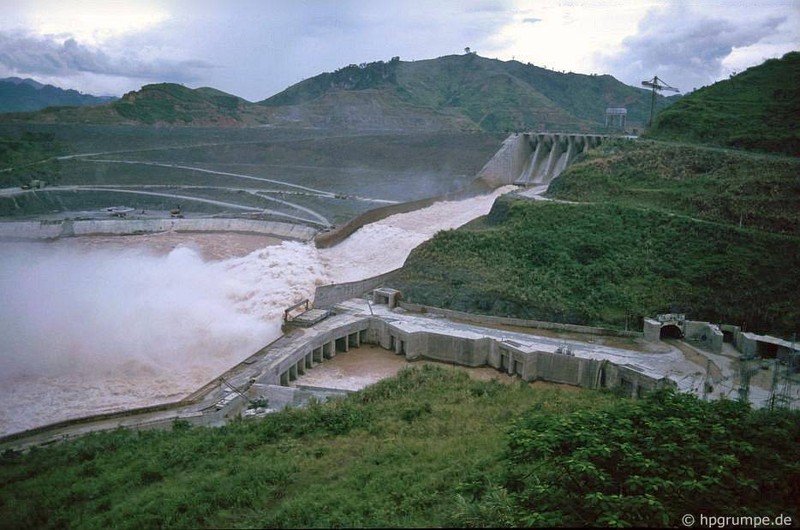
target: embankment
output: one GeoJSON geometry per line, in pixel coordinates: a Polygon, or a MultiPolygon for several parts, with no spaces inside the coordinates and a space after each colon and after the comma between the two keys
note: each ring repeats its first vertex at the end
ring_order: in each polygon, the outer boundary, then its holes
{"type": "Polygon", "coordinates": [[[281,238],[305,241],[312,239],[318,231],[310,227],[303,225],[270,221],[230,218],[210,218],[188,219],[166,218],[164,219],[132,220],[50,220],[11,222],[0,222],[0,239],[35,240],[97,235],[132,235],[170,231],[181,232],[233,232],[265,234],[281,238]]]}

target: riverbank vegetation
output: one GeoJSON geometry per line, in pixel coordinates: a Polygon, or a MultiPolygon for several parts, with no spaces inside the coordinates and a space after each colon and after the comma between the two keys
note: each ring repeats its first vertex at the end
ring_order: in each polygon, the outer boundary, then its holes
{"type": "Polygon", "coordinates": [[[729,402],[707,403],[690,396],[659,394],[640,403],[608,393],[478,381],[450,367],[428,366],[408,370],[338,401],[276,413],[260,421],[239,421],[220,428],[192,428],[178,422],[172,432],[123,430],[94,434],[23,454],[5,452],[0,460],[0,522],[7,528],[402,527],[610,524],[678,525],[677,514],[707,506],[737,514],[782,513],[792,516],[800,477],[793,451],[800,437],[796,412],[751,412],[745,406],[729,402]]]}

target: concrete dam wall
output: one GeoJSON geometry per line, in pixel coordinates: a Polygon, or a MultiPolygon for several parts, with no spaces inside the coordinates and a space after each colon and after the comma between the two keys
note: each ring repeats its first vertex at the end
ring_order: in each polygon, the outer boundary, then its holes
{"type": "Polygon", "coordinates": [[[518,133],[508,137],[501,148],[483,168],[477,176],[493,187],[511,184],[530,186],[547,184],[563,172],[574,160],[581,153],[600,144],[605,136],[597,135],[556,133],[518,133]]]}
{"type": "Polygon", "coordinates": [[[28,240],[97,235],[130,235],[170,231],[183,232],[236,232],[265,234],[287,239],[307,241],[313,238],[318,231],[308,226],[281,222],[231,218],[227,219],[190,219],[167,219],[135,220],[70,220],[7,222],[0,222],[0,238],[28,240]]]}

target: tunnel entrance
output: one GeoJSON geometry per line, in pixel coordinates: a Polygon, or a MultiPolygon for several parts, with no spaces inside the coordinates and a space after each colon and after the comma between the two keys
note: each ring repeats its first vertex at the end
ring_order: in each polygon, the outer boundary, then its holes
{"type": "Polygon", "coordinates": [[[672,324],[668,324],[661,327],[660,332],[660,339],[683,339],[683,333],[681,329],[676,325],[672,324]]]}

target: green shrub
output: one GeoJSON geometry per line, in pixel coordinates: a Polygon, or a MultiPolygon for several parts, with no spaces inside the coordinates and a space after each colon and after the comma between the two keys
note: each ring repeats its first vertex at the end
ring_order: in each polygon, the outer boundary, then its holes
{"type": "Polygon", "coordinates": [[[796,501],[800,488],[800,470],[793,447],[800,441],[800,414],[796,411],[753,411],[745,404],[723,400],[706,403],[690,395],[667,390],[658,392],[641,401],[620,400],[607,408],[580,411],[565,415],[544,415],[532,409],[515,422],[509,434],[502,487],[486,485],[463,499],[457,523],[481,527],[487,520],[494,524],[546,526],[680,526],[683,514],[734,514],[738,516],[787,515],[796,521],[799,514],[796,501]]]}

